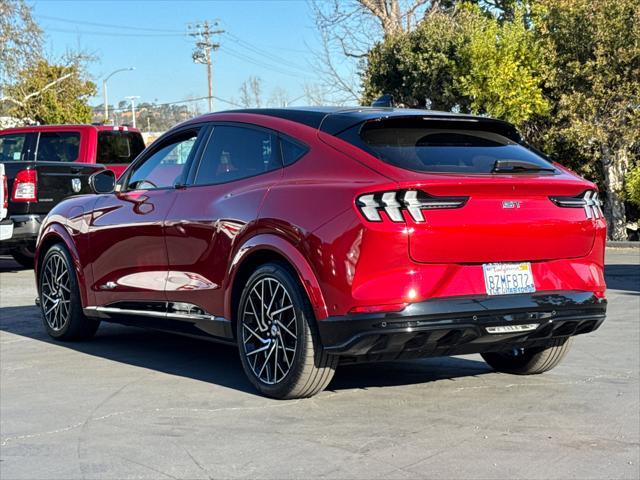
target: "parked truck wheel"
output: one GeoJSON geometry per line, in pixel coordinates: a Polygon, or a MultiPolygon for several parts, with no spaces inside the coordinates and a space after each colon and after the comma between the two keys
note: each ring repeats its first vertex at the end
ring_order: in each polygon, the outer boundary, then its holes
{"type": "Polygon", "coordinates": [[[22,246],[11,251],[11,254],[14,260],[22,266],[26,268],[34,268],[35,248],[32,246],[22,246]]]}

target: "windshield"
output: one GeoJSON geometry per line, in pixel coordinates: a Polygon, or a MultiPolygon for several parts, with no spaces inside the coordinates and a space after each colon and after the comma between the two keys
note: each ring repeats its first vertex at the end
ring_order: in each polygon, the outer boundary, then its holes
{"type": "Polygon", "coordinates": [[[357,139],[352,135],[347,140],[351,141],[383,161],[401,168],[421,172],[470,173],[475,174],[506,173],[507,170],[499,167],[506,165],[517,165],[517,169],[511,169],[510,173],[555,171],[553,165],[539,155],[506,136],[509,133],[490,130],[480,122],[432,122],[421,119],[396,121],[392,119],[385,121],[368,122],[361,128],[357,139]]]}

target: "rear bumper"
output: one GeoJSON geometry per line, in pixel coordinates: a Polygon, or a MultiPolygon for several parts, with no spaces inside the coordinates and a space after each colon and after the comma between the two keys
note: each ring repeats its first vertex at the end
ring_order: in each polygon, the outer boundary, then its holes
{"type": "Polygon", "coordinates": [[[2,221],[0,224],[1,233],[0,238],[2,241],[0,247],[4,249],[19,245],[36,241],[40,228],[45,217],[44,215],[14,215],[2,221]]]}
{"type": "Polygon", "coordinates": [[[523,295],[464,297],[432,300],[409,305],[403,311],[395,313],[367,314],[328,318],[318,322],[320,336],[324,347],[329,353],[369,360],[381,360],[476,353],[505,350],[515,347],[531,347],[545,344],[552,338],[565,337],[590,332],[598,328],[605,319],[607,302],[588,292],[562,292],[554,291],[523,295]],[[528,325],[528,331],[513,331],[506,333],[488,333],[494,327],[521,328],[528,325]]]}
{"type": "Polygon", "coordinates": [[[0,241],[6,240],[11,238],[13,234],[13,222],[9,219],[4,220],[0,221],[0,241]]]}

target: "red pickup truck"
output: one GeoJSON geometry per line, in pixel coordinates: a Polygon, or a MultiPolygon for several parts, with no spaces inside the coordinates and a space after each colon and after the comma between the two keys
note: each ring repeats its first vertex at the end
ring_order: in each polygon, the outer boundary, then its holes
{"type": "Polygon", "coordinates": [[[96,171],[105,168],[112,170],[118,177],[145,147],[140,131],[123,126],[83,125],[48,125],[24,127],[0,130],[0,162],[3,166],[4,175],[1,201],[4,207],[0,210],[0,254],[9,252],[21,265],[30,266],[33,260],[33,250],[42,220],[55,205],[66,197],[89,192],[88,177],[96,171]]]}

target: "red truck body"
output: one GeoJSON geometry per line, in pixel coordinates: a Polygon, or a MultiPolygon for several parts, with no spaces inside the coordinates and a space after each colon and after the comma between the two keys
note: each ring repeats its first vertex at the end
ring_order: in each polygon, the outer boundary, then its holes
{"type": "Polygon", "coordinates": [[[76,159],[70,160],[77,163],[100,164],[113,171],[118,178],[133,160],[145,147],[139,130],[125,126],[97,125],[44,125],[13,128],[0,131],[0,135],[19,134],[35,134],[49,132],[63,132],[78,133],[80,137],[79,147],[76,159]],[[127,140],[119,142],[123,148],[128,155],[114,155],[113,148],[104,148],[106,143],[101,139],[116,135],[127,140]]]}

